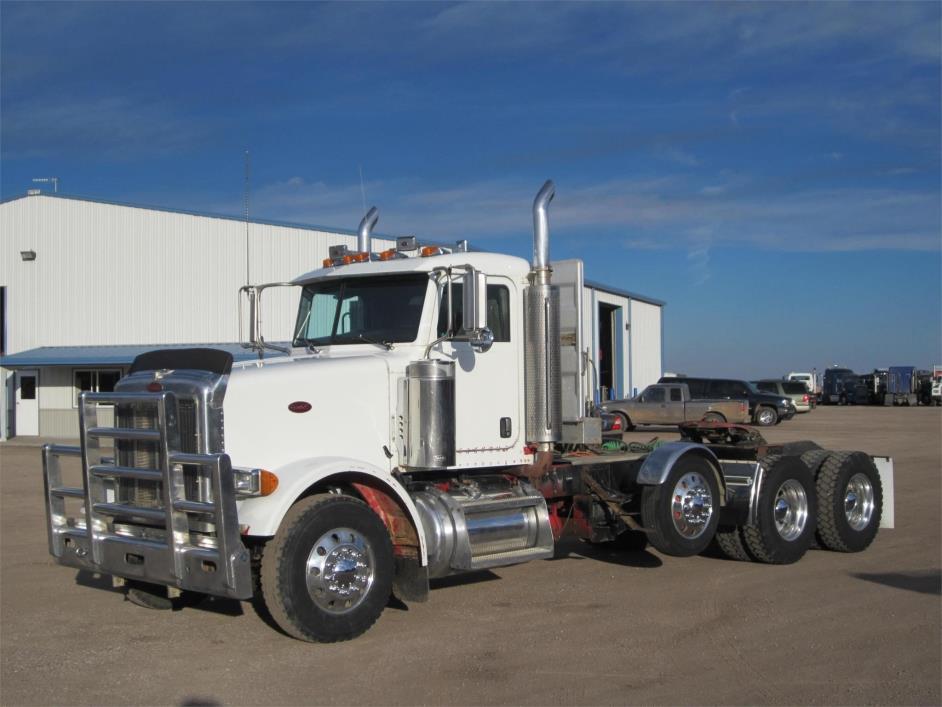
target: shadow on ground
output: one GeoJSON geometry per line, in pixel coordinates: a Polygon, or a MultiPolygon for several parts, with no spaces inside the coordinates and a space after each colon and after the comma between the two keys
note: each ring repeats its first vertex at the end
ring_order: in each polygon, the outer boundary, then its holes
{"type": "Polygon", "coordinates": [[[942,595],[942,570],[928,570],[924,571],[880,573],[851,573],[851,576],[867,581],[891,587],[925,594],[942,595]]]}

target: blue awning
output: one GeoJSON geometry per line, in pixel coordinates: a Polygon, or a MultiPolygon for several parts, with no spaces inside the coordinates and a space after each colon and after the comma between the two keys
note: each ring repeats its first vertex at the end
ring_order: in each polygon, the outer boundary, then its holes
{"type": "Polygon", "coordinates": [[[63,366],[87,366],[92,367],[115,366],[129,366],[139,354],[157,350],[192,348],[196,347],[220,349],[230,353],[235,361],[251,360],[257,357],[257,353],[236,343],[197,343],[195,344],[84,346],[41,347],[0,357],[0,367],[15,369],[34,367],[63,366]]]}

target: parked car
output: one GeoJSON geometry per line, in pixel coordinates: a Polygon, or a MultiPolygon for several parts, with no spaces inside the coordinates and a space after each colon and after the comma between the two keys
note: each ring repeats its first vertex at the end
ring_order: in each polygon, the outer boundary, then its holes
{"type": "Polygon", "coordinates": [[[795,405],[788,397],[763,393],[744,380],[680,377],[659,379],[659,383],[687,383],[692,400],[746,400],[749,405],[749,418],[756,424],[762,426],[771,426],[796,415],[795,405]]]}
{"type": "Polygon", "coordinates": [[[748,404],[745,398],[736,400],[727,398],[706,399],[702,398],[694,400],[686,383],[679,383],[677,378],[666,378],[667,382],[649,386],[638,395],[630,399],[608,401],[602,405],[602,409],[619,417],[625,430],[629,430],[636,425],[676,425],[684,422],[704,420],[708,421],[745,423],[751,421],[748,404]]]}
{"type": "Polygon", "coordinates": [[[795,380],[765,379],[751,382],[759,391],[779,396],[785,396],[791,398],[795,406],[797,413],[804,413],[810,411],[814,406],[814,398],[807,388],[805,383],[795,380]]]}

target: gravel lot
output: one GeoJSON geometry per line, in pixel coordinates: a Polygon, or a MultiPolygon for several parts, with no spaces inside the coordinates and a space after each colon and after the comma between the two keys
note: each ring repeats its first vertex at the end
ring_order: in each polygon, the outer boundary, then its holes
{"type": "MultiPolygon", "coordinates": [[[[942,408],[821,408],[766,432],[768,440],[813,439],[829,449],[859,449],[895,457],[897,528],[883,531],[869,550],[852,556],[814,550],[795,566],[773,567],[703,557],[675,559],[649,551],[618,554],[567,541],[558,558],[437,583],[427,604],[389,606],[373,630],[355,641],[329,646],[298,643],[267,626],[248,603],[214,600],[181,611],[151,612],[128,603],[109,583],[54,564],[47,553],[39,449],[14,443],[0,447],[0,570],[0,704],[52,704],[357,704],[939,704],[942,699],[942,603],[940,597],[942,474],[942,408]]],[[[648,428],[625,439],[676,438],[672,430],[648,428]]]]}

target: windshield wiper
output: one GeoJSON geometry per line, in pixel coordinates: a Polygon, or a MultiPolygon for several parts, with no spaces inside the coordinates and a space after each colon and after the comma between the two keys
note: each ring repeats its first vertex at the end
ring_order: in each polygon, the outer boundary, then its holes
{"type": "Polygon", "coordinates": [[[309,353],[317,354],[321,353],[321,349],[314,345],[311,339],[298,337],[295,341],[296,341],[296,345],[303,345],[309,353]]]}
{"type": "Polygon", "coordinates": [[[371,339],[367,337],[362,334],[358,334],[355,338],[360,341],[371,344],[379,346],[383,348],[388,351],[394,348],[393,344],[387,341],[379,341],[371,339]]]}

